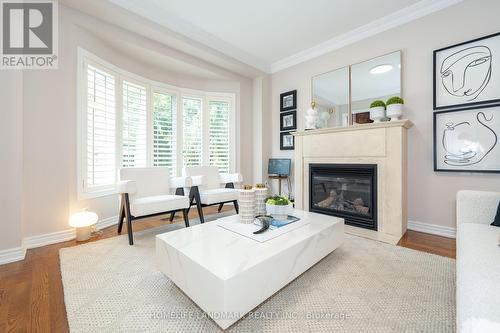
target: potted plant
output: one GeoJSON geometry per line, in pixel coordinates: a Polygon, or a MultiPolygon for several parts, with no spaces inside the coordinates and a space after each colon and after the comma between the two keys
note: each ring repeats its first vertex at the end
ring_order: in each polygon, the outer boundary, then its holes
{"type": "Polygon", "coordinates": [[[392,119],[390,120],[399,120],[402,114],[404,101],[402,98],[398,97],[392,97],[387,100],[386,104],[387,110],[386,115],[392,119]]]}
{"type": "Polygon", "coordinates": [[[386,104],[381,100],[376,100],[371,103],[370,108],[370,119],[374,121],[375,122],[381,122],[382,119],[385,119],[386,115],[385,114],[386,104]]]}
{"type": "Polygon", "coordinates": [[[271,197],[266,200],[266,209],[267,213],[277,220],[286,220],[293,210],[293,205],[288,198],[284,196],[280,196],[276,195],[276,196],[271,197]]]}

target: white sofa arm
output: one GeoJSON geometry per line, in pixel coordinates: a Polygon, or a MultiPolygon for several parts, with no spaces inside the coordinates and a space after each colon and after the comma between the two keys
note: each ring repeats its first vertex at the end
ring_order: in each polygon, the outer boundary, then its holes
{"type": "Polygon", "coordinates": [[[220,174],[220,182],[221,184],[234,183],[234,184],[243,182],[243,178],[241,174],[237,173],[232,173],[234,174],[220,174]]]}
{"type": "Polygon", "coordinates": [[[132,180],[124,180],[118,182],[117,187],[118,193],[125,193],[132,194],[136,192],[137,192],[137,185],[136,181],[132,180]]]}
{"type": "Polygon", "coordinates": [[[192,178],[190,177],[185,176],[183,177],[172,177],[170,180],[170,184],[171,188],[182,188],[191,187],[192,185],[192,178]]]}
{"type": "Polygon", "coordinates": [[[495,217],[498,205],[500,201],[500,192],[470,191],[466,190],[457,192],[457,225],[464,223],[468,223],[491,224],[495,217]]]}
{"type": "Polygon", "coordinates": [[[193,176],[191,177],[192,181],[192,186],[202,186],[205,182],[205,176],[199,175],[201,176],[193,176]]]}

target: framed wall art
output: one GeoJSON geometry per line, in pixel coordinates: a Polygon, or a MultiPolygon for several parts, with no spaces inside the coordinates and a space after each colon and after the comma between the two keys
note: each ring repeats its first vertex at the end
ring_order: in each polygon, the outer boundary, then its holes
{"type": "Polygon", "coordinates": [[[281,132],[280,135],[280,150],[293,150],[294,148],[294,139],[293,135],[289,132],[281,132]]]}
{"type": "Polygon", "coordinates": [[[498,143],[500,132],[500,106],[490,106],[492,105],[478,108],[467,108],[450,111],[442,111],[434,112],[434,171],[440,171],[471,172],[500,172],[500,146],[498,143]]]}
{"type": "Polygon", "coordinates": [[[295,110],[297,107],[297,90],[287,92],[283,93],[280,94],[280,111],[282,112],[286,111],[295,110]]]}
{"type": "Polygon", "coordinates": [[[435,110],[489,104],[500,104],[500,33],[487,36],[437,50],[433,54],[433,105],[435,110]]]}
{"type": "Polygon", "coordinates": [[[292,111],[288,112],[285,112],[280,114],[280,131],[286,131],[295,130],[297,127],[296,111],[292,111]]]}

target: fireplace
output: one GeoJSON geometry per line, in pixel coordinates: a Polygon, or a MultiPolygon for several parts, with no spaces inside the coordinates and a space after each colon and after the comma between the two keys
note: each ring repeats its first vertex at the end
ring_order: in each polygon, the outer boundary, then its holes
{"type": "Polygon", "coordinates": [[[377,230],[377,165],[373,164],[309,164],[310,177],[309,206],[310,211],[344,218],[346,224],[373,230],[377,230]]]}

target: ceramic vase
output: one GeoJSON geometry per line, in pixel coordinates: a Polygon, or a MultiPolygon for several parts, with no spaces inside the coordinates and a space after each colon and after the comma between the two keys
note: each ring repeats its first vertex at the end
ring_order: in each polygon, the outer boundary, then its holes
{"type": "Polygon", "coordinates": [[[387,107],[386,116],[392,119],[390,120],[392,121],[398,120],[401,118],[403,110],[403,104],[388,104],[387,107]]]}
{"type": "Polygon", "coordinates": [[[266,213],[266,204],[265,202],[268,196],[268,191],[267,187],[263,184],[257,184],[255,190],[255,214],[258,215],[265,215],[266,213]]]}
{"type": "Polygon", "coordinates": [[[250,224],[254,222],[255,215],[255,191],[251,185],[244,185],[243,189],[240,188],[238,201],[239,209],[240,222],[246,224],[250,224]]]}
{"type": "Polygon", "coordinates": [[[380,107],[374,107],[370,108],[370,119],[374,121],[375,122],[381,122],[382,119],[385,119],[386,115],[385,114],[385,108],[382,106],[378,106],[380,107]]]}

